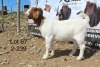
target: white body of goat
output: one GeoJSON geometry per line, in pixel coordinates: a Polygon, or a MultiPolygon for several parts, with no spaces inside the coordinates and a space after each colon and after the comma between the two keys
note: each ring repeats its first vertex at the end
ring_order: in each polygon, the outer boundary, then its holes
{"type": "Polygon", "coordinates": [[[73,49],[70,54],[71,55],[73,55],[78,47],[80,48],[80,52],[78,58],[77,56],[77,60],[81,60],[83,57],[84,52],[85,48],[85,44],[84,44],[86,32],[87,30],[88,25],[89,27],[89,17],[85,14],[83,13],[84,12],[80,13],[80,16],[85,19],[72,19],[60,21],[55,20],[43,19],[42,18],[41,23],[39,27],[41,33],[45,40],[46,46],[46,51],[43,57],[43,59],[47,59],[49,54],[49,50],[51,47],[51,51],[52,50],[50,55],[54,55],[55,50],[54,49],[54,44],[53,44],[55,40],[60,41],[73,41],[74,45],[73,44],[73,49]]]}
{"type": "Polygon", "coordinates": [[[78,45],[80,49],[80,53],[78,58],[77,59],[77,60],[81,60],[83,58],[83,54],[85,47],[84,40],[85,42],[85,37],[88,25],[88,21],[86,20],[89,18],[84,18],[86,19],[76,19],[72,20],[72,19],[62,21],[58,21],[50,20],[46,19],[42,20],[42,23],[39,28],[40,28],[41,33],[44,38],[45,38],[46,46],[46,52],[44,56],[42,57],[45,59],[49,58],[48,57],[49,48],[53,49],[52,50],[51,55],[54,55],[54,48],[53,43],[55,40],[60,41],[73,41],[74,43],[72,52],[69,54],[72,54],[73,55],[78,47],[78,45]]]}

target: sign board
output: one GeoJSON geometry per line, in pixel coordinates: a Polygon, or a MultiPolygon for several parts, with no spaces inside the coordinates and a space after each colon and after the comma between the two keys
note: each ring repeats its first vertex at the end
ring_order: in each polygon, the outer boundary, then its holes
{"type": "Polygon", "coordinates": [[[85,40],[86,42],[84,43],[90,46],[95,46],[100,47],[100,29],[87,29],[87,32],[85,40]]]}
{"type": "MultiPolygon", "coordinates": [[[[90,21],[89,24],[90,26],[87,30],[87,32],[85,40],[86,42],[84,43],[90,46],[96,46],[100,47],[100,0],[80,0],[74,1],[76,0],[71,0],[67,2],[65,1],[67,0],[51,0],[53,1],[49,0],[47,1],[49,2],[45,2],[44,0],[39,0],[38,5],[37,6],[43,9],[44,9],[45,4],[51,5],[51,11],[48,13],[44,11],[45,12],[43,12],[45,17],[51,19],[56,20],[58,20],[53,17],[56,17],[57,9],[59,12],[62,8],[62,4],[65,3],[66,3],[71,10],[71,13],[69,18],[72,18],[70,19],[75,18],[73,19],[78,18],[80,17],[76,16],[76,13],[82,10],[83,11],[90,17],[90,21]],[[89,10],[88,7],[91,7],[89,10]],[[46,16],[47,15],[49,16],[46,16]]],[[[30,0],[31,3],[30,6],[33,7],[36,5],[34,4],[33,4],[33,0],[30,0]]],[[[38,33],[39,33],[41,32],[36,32],[38,33]]],[[[33,31],[35,32],[37,31],[33,31]]],[[[34,2],[35,3],[35,0],[34,2]]]]}
{"type": "Polygon", "coordinates": [[[39,29],[36,24],[32,23],[29,23],[28,26],[28,30],[30,34],[37,36],[41,36],[41,34],[39,30],[39,29]]]}

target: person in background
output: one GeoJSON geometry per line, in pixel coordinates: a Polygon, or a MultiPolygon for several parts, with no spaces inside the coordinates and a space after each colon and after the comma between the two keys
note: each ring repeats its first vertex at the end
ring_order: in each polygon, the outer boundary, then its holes
{"type": "Polygon", "coordinates": [[[58,14],[59,16],[58,15],[59,18],[57,19],[61,20],[65,20],[69,19],[69,18],[71,14],[71,9],[67,6],[69,5],[64,4],[62,7],[62,8],[58,14]]]}

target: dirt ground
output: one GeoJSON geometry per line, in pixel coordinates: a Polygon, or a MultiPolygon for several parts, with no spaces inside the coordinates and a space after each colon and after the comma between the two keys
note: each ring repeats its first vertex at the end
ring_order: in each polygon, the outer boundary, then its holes
{"type": "MultiPolygon", "coordinates": [[[[23,32],[18,35],[16,33],[16,26],[14,22],[17,22],[14,20],[12,20],[12,23],[8,22],[6,17],[5,19],[5,31],[0,33],[0,67],[100,67],[100,51],[99,49],[89,48],[91,47],[86,47],[84,55],[84,59],[80,61],[77,61],[76,59],[79,53],[79,49],[77,49],[77,51],[75,55],[73,56],[69,56],[69,54],[72,48],[72,44],[64,42],[55,43],[55,55],[53,57],[49,56],[50,57],[46,60],[43,60],[42,57],[44,53],[45,49],[45,46],[44,39],[42,38],[35,37],[26,33],[27,27],[27,23],[26,26],[25,26],[20,27],[22,28],[21,29],[25,28],[25,30],[21,30],[25,32],[23,34],[23,32]]],[[[24,23],[21,25],[25,25],[23,24],[26,23],[26,20],[22,20],[20,21],[24,23]]]]}

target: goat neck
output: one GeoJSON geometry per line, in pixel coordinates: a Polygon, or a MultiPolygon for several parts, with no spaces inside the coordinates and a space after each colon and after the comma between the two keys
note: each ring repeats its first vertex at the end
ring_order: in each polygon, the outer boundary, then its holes
{"type": "Polygon", "coordinates": [[[35,24],[39,27],[41,24],[41,22],[46,18],[44,16],[40,15],[38,15],[40,16],[36,19],[33,18],[35,24]]]}

